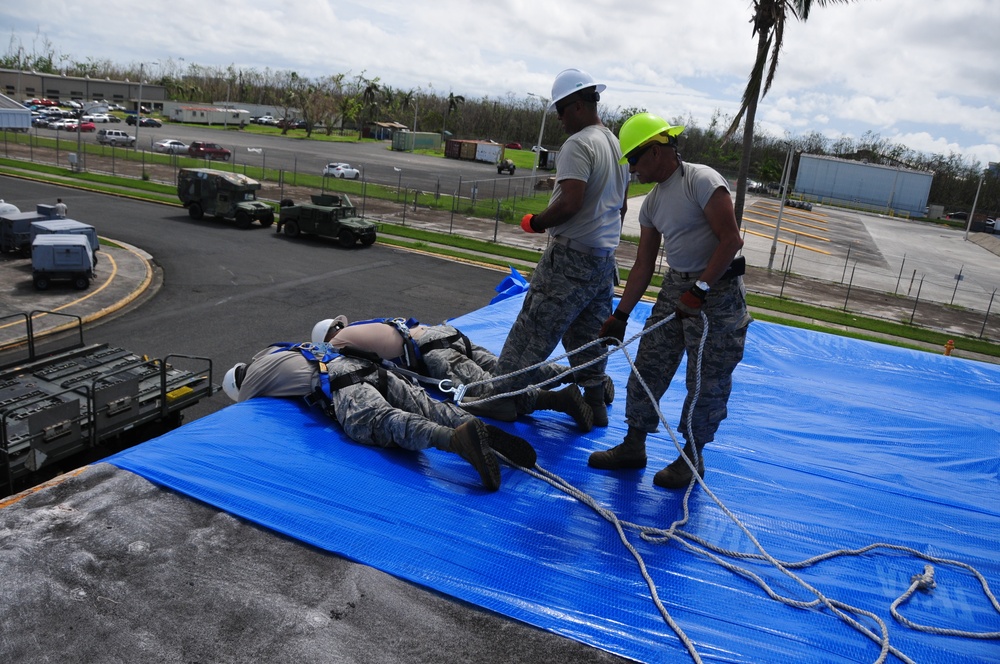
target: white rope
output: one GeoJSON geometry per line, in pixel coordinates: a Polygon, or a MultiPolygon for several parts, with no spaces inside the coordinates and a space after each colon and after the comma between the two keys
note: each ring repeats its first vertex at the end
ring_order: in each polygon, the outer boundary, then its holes
{"type": "MultiPolygon", "coordinates": [[[[975,576],[995,610],[1000,611],[1000,607],[985,578],[975,568],[962,562],[932,557],[909,547],[880,543],[872,544],[860,549],[832,551],[803,561],[790,563],[774,558],[742,522],[710,489],[698,472],[699,455],[693,434],[693,411],[700,397],[702,361],[708,330],[708,319],[702,311],[703,327],[696,358],[695,386],[684,418],[693,454],[688,458],[645,381],[638,372],[626,347],[645,334],[674,319],[674,315],[668,316],[586,365],[592,364],[620,350],[629,363],[632,375],[636,377],[679,454],[691,470],[692,478],[682,500],[682,516],[665,530],[621,521],[613,511],[602,507],[590,496],[556,475],[538,466],[522,470],[564,492],[591,508],[614,527],[620,539],[635,560],[648,587],[654,604],[664,620],[684,645],[693,661],[700,664],[702,660],[694,644],[664,606],[642,556],[628,540],[625,529],[633,529],[649,543],[676,542],[687,549],[756,584],[772,599],[795,608],[812,609],[824,606],[849,626],[879,645],[880,651],[873,664],[882,664],[890,653],[905,664],[914,664],[912,659],[891,644],[887,624],[874,613],[825,596],[822,592],[791,571],[842,555],[859,555],[880,548],[904,552],[929,561],[963,568],[975,576]],[[747,537],[759,553],[750,554],[723,549],[680,529],[690,519],[689,498],[696,484],[747,537]],[[758,574],[725,560],[723,556],[732,558],[765,561],[806,590],[815,599],[801,600],[779,594],[758,574]],[[864,616],[878,626],[878,634],[850,615],[864,616]]],[[[934,587],[933,568],[928,564],[923,574],[915,575],[909,589],[889,606],[891,614],[899,623],[916,630],[943,635],[988,639],[1000,638],[1000,632],[979,633],[918,625],[899,614],[897,609],[918,589],[928,591],[934,587]]],[[[523,391],[490,397],[484,401],[519,394],[523,391]]],[[[541,364],[510,375],[532,370],[541,364]]],[[[556,360],[573,354],[569,352],[556,360]]]]}
{"type": "MultiPolygon", "coordinates": [[[[604,360],[617,351],[673,319],[673,314],[649,327],[635,334],[619,346],[612,345],[598,356],[580,365],[568,368],[554,377],[549,378],[543,383],[529,385],[517,390],[483,396],[475,400],[467,400],[462,405],[481,405],[494,401],[524,394],[533,389],[558,382],[579,370],[587,368],[604,360]]],[[[491,378],[469,383],[464,386],[467,392],[473,388],[505,380],[534,371],[543,366],[563,360],[585,351],[596,345],[604,346],[608,340],[620,344],[617,339],[610,337],[601,337],[556,357],[543,360],[533,365],[505,374],[492,376],[491,378]]]]}

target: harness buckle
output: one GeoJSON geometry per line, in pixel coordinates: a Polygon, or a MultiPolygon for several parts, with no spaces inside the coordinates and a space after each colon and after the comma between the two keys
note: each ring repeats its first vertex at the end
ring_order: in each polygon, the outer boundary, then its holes
{"type": "Polygon", "coordinates": [[[438,389],[445,394],[452,394],[453,398],[456,403],[461,403],[468,386],[460,384],[456,386],[451,379],[443,379],[438,384],[438,389]]]}

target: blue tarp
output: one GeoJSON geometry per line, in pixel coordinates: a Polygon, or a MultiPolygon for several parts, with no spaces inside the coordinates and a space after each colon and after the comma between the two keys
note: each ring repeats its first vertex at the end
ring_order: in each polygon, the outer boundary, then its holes
{"type": "MultiPolygon", "coordinates": [[[[870,611],[886,622],[892,646],[917,662],[1000,662],[1000,641],[925,634],[893,620],[888,609],[928,562],[907,550],[973,566],[994,589],[1000,581],[1000,413],[1000,367],[758,322],[750,327],[745,360],[736,371],[728,418],[706,450],[707,486],[732,514],[731,519],[702,487],[692,492],[685,531],[727,551],[758,552],[736,518],[773,558],[788,562],[881,542],[896,547],[830,559],[792,572],[830,600],[870,611]]],[[[669,663],[688,659],[684,645],[657,608],[638,564],[607,520],[575,498],[522,471],[504,466],[501,491],[485,493],[471,467],[453,455],[433,450],[418,454],[369,448],[346,441],[335,422],[293,400],[259,399],[230,407],[109,459],[117,466],[305,542],[510,617],[636,660],[669,663]]],[[[629,527],[626,536],[644,562],[661,604],[706,662],[873,662],[880,648],[836,617],[830,608],[794,608],[775,601],[750,580],[675,542],[647,542],[629,527]]],[[[580,435],[564,415],[543,412],[504,427],[533,441],[542,467],[566,480],[625,522],[664,529],[683,515],[683,494],[652,487],[652,475],[677,455],[668,433],[651,435],[647,470],[612,473],[587,469],[587,455],[622,440],[628,361],[618,352],[608,365],[619,391],[607,428],[580,435]]],[[[963,631],[997,632],[1000,620],[978,581],[964,568],[934,562],[937,586],[931,593],[916,592],[899,611],[912,622],[963,631]]],[[[523,298],[517,295],[452,321],[475,341],[498,351],[523,298]]],[[[779,594],[808,602],[817,596],[769,564],[725,558],[758,574],[779,594]]],[[[676,423],[683,395],[683,367],[660,404],[670,424],[676,423]]],[[[639,305],[628,332],[638,333],[649,307],[639,305]]],[[[873,619],[860,617],[864,625],[877,632],[873,619]]]]}

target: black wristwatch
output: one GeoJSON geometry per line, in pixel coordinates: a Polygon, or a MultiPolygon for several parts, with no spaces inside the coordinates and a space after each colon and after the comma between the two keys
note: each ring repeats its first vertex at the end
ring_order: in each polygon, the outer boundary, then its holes
{"type": "Polygon", "coordinates": [[[627,322],[629,319],[629,314],[625,313],[618,309],[616,309],[612,315],[616,320],[623,322],[627,322]]]}
{"type": "Polygon", "coordinates": [[[697,280],[691,288],[690,292],[703,302],[705,300],[710,289],[710,287],[705,281],[697,280]]]}

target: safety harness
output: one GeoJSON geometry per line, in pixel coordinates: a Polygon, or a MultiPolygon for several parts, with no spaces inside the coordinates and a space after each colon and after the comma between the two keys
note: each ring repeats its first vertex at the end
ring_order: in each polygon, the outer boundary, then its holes
{"type": "Polygon", "coordinates": [[[272,352],[298,352],[307,360],[318,367],[320,382],[316,389],[303,399],[311,406],[319,406],[326,411],[332,403],[332,393],[349,386],[367,382],[365,379],[373,374],[377,374],[373,385],[383,397],[388,397],[388,379],[386,370],[378,364],[378,360],[373,361],[362,353],[354,353],[347,349],[339,351],[325,344],[317,345],[310,343],[294,343],[283,342],[271,344],[276,349],[272,352]],[[341,357],[350,357],[365,361],[365,366],[331,379],[327,366],[341,357]]]}

